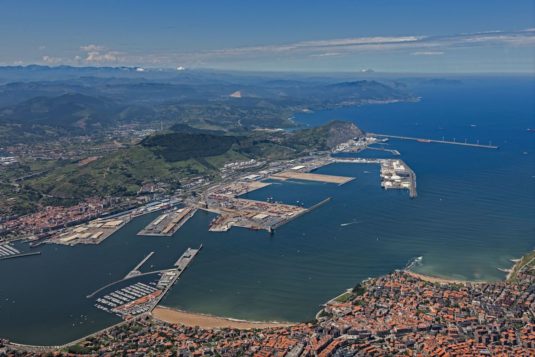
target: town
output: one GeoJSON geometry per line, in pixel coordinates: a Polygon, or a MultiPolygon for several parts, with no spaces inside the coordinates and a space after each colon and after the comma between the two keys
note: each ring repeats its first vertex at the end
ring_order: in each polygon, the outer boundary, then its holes
{"type": "MultiPolygon", "coordinates": [[[[397,271],[381,277],[366,280],[326,303],[314,321],[284,327],[242,330],[230,328],[204,329],[199,327],[165,323],[145,314],[71,345],[63,347],[66,352],[90,354],[116,354],[139,355],[147,354],[195,356],[208,355],[234,356],[239,355],[270,356],[377,356],[394,355],[417,356],[459,356],[478,355],[531,356],[535,354],[535,266],[532,253],[522,266],[517,267],[514,278],[504,282],[480,283],[434,282],[407,271],[397,271]]],[[[0,350],[8,356],[34,356],[44,351],[20,348],[0,339],[0,350]]]]}

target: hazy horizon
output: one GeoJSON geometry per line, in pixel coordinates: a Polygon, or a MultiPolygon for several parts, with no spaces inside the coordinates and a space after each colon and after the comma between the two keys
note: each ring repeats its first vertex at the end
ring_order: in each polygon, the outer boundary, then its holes
{"type": "Polygon", "coordinates": [[[34,1],[4,1],[0,7],[0,32],[10,35],[0,37],[0,47],[8,50],[0,53],[0,65],[23,65],[128,66],[150,68],[185,68],[251,71],[312,72],[357,72],[371,68],[377,72],[410,73],[535,73],[535,7],[533,1],[473,1],[468,3],[459,1],[425,3],[413,0],[385,5],[375,2],[338,1],[326,3],[298,1],[292,2],[274,1],[267,3],[251,3],[240,1],[225,3],[202,1],[190,3],[160,2],[156,4],[134,1],[97,1],[86,3],[59,0],[45,3],[34,1]],[[453,21],[444,14],[456,14],[453,21]]]}

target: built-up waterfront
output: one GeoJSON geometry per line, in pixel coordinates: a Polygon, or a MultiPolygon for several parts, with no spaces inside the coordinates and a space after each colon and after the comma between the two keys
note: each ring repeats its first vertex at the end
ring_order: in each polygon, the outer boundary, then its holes
{"type": "MultiPolygon", "coordinates": [[[[112,281],[122,278],[151,251],[156,251],[142,269],[164,269],[175,263],[177,252],[203,244],[203,251],[163,301],[164,305],[222,316],[256,320],[300,321],[312,319],[319,305],[357,282],[371,276],[379,276],[404,266],[412,257],[423,256],[422,264],[415,269],[420,272],[459,279],[498,280],[506,276],[496,268],[510,268],[512,258],[517,258],[533,247],[533,184],[532,136],[524,131],[529,119],[515,114],[516,124],[502,123],[510,107],[521,113],[530,99],[513,93],[500,93],[500,100],[483,99],[474,103],[462,102],[466,93],[460,93],[448,107],[458,112],[440,114],[452,118],[459,117],[455,128],[447,127],[443,130],[473,131],[478,137],[507,142],[496,151],[412,142],[389,142],[389,147],[398,149],[403,159],[418,175],[418,198],[410,201],[406,191],[380,190],[380,165],[336,163],[319,168],[315,173],[356,178],[342,186],[310,181],[273,181],[271,185],[245,194],[240,197],[262,201],[269,200],[308,207],[332,196],[331,202],[278,228],[272,237],[265,232],[236,229],[217,233],[207,232],[214,215],[200,210],[171,237],[141,237],[135,235],[159,214],[136,217],[98,246],[72,246],[44,245],[39,247],[43,254],[37,257],[8,260],[0,262],[0,277],[3,284],[0,290],[0,335],[16,341],[40,344],[51,344],[69,341],[118,321],[115,317],[94,308],[85,295],[112,281]],[[469,127],[481,115],[492,128],[481,123],[475,128],[469,127]]],[[[412,105],[430,109],[418,116],[418,112],[401,104],[392,109],[375,107],[391,119],[390,123],[374,120],[381,116],[367,108],[364,115],[340,112],[332,113],[325,120],[335,117],[354,117],[363,128],[379,132],[393,132],[425,137],[442,135],[437,128],[443,123],[422,124],[435,110],[437,102],[424,102],[412,105]],[[399,121],[392,113],[404,114],[399,121]]],[[[363,151],[359,158],[385,158],[384,153],[363,151]]],[[[442,92],[437,101],[446,100],[442,92]]],[[[23,247],[16,243],[15,247],[23,252],[23,247]]]]}

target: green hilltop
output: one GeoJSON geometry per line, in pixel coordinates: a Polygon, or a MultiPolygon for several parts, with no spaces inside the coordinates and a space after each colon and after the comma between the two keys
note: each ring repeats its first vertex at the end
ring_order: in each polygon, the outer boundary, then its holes
{"type": "Polygon", "coordinates": [[[353,123],[334,121],[323,126],[291,132],[263,133],[253,133],[242,136],[208,134],[202,131],[193,132],[166,132],[147,137],[138,144],[118,150],[84,166],[73,162],[60,165],[42,176],[25,181],[24,188],[37,193],[49,201],[61,203],[82,199],[91,196],[134,196],[143,184],[149,182],[157,182],[165,184],[170,190],[179,188],[182,182],[197,176],[207,176],[213,179],[218,179],[220,169],[225,163],[252,159],[263,160],[279,160],[295,158],[313,151],[328,150],[339,143],[364,134],[353,123]]]}

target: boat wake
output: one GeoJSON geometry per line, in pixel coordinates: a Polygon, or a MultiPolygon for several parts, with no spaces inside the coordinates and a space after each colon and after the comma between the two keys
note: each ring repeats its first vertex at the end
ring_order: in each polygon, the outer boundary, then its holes
{"type": "Polygon", "coordinates": [[[351,221],[353,222],[341,223],[340,226],[342,227],[349,226],[354,224],[358,224],[362,222],[358,221],[351,221]]]}

